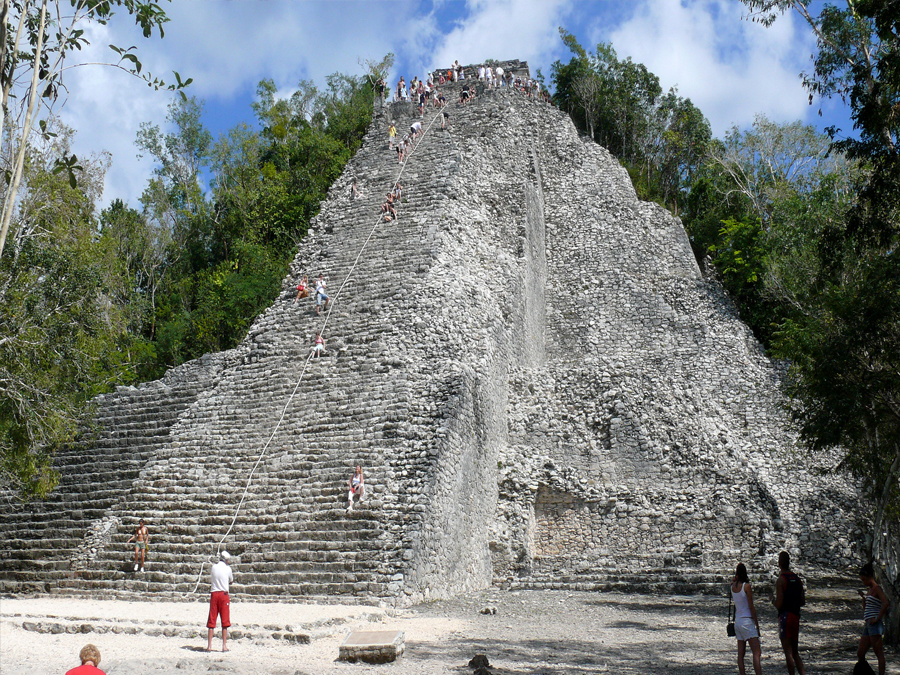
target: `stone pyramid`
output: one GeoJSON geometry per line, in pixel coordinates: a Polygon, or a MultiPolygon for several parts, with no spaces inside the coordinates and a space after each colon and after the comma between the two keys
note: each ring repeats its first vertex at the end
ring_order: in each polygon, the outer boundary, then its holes
{"type": "MultiPolygon", "coordinates": [[[[581,136],[565,114],[516,90],[482,88],[468,105],[455,104],[461,83],[444,86],[451,128],[442,132],[439,111],[426,109],[423,136],[402,169],[403,200],[398,220],[377,226],[379,206],[401,170],[385,133],[390,120],[403,132],[418,115],[411,103],[386,104],[377,110],[364,145],[335,184],[292,263],[282,291],[237,348],[175,368],[161,380],[98,398],[97,432],[58,455],[61,488],[45,502],[21,506],[7,500],[0,518],[0,590],[176,597],[208,589],[205,566],[221,542],[236,557],[234,594],[305,599],[344,596],[402,604],[490,586],[589,589],[701,590],[724,581],[739,560],[760,574],[785,547],[808,574],[824,574],[855,561],[859,496],[854,486],[827,476],[797,446],[778,397],[780,370],[768,360],[717,283],[701,274],[680,221],[659,206],[639,201],[626,172],[606,150],[581,136]],[[324,333],[328,351],[302,373],[315,333],[323,325],[310,300],[292,303],[299,276],[326,274],[332,294],[341,286],[324,333]],[[125,542],[142,516],[152,533],[146,573],[131,574],[131,549],[125,542]],[[347,482],[356,464],[364,467],[368,498],[346,513],[347,482]],[[353,179],[361,194],[351,200],[353,179]]],[[[506,67],[525,76],[528,64],[514,62],[506,67]]]]}

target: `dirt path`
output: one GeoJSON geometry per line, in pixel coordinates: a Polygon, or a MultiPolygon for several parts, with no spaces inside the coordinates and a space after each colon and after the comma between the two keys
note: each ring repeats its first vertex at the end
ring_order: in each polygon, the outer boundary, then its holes
{"type": "MultiPolygon", "coordinates": [[[[360,606],[283,604],[233,601],[234,640],[229,640],[230,653],[205,653],[205,603],[96,601],[72,598],[0,598],[0,671],[5,675],[61,674],[77,664],[77,653],[87,641],[98,645],[103,656],[102,668],[110,675],[220,673],[299,675],[384,672],[399,675],[472,672],[464,666],[475,653],[486,653],[496,674],[660,673],[701,675],[737,672],[734,641],[725,636],[725,600],[703,596],[645,596],[614,594],[551,592],[507,592],[491,589],[465,599],[437,602],[399,611],[360,606]],[[380,666],[336,662],[339,645],[351,629],[399,629],[406,633],[406,655],[397,663],[380,666]],[[497,614],[480,614],[484,607],[496,607],[497,614]]],[[[859,607],[846,590],[811,592],[800,638],[808,673],[851,673],[858,639],[859,607]]],[[[772,611],[760,598],[764,672],[785,672],[772,611]]],[[[888,674],[900,675],[897,653],[888,653],[888,674]]],[[[217,632],[214,648],[222,646],[217,632]]]]}

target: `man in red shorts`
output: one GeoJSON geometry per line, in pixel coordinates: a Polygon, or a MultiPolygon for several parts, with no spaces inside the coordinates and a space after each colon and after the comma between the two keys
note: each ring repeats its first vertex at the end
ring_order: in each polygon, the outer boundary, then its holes
{"type": "Polygon", "coordinates": [[[219,553],[220,560],[211,567],[211,593],[209,615],[207,624],[208,630],[208,646],[207,651],[211,651],[214,631],[216,625],[217,617],[221,616],[222,636],[222,651],[226,653],[227,630],[230,626],[230,609],[229,584],[233,582],[233,575],[229,564],[230,554],[224,550],[219,553]]]}
{"type": "Polygon", "coordinates": [[[799,675],[805,675],[805,668],[800,656],[798,646],[799,636],[800,609],[805,603],[805,594],[802,581],[797,575],[790,570],[790,554],[783,550],[779,555],[779,565],[781,573],[776,583],[776,594],[773,602],[778,612],[780,641],[785,655],[787,668],[789,675],[795,675],[795,666],[799,675]]]}

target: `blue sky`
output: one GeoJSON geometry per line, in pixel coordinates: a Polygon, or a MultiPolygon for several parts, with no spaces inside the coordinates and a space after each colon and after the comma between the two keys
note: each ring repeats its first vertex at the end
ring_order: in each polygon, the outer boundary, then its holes
{"type": "MultiPolygon", "coordinates": [[[[571,0],[394,0],[390,2],[253,0],[177,0],[164,6],[171,19],[164,39],[144,40],[123,15],[88,31],[94,45],[82,56],[86,60],[107,60],[111,54],[106,44],[137,45],[145,68],[168,78],[173,69],[194,80],[189,93],[206,101],[205,123],[215,136],[241,122],[254,123],[251,105],[259,79],[272,78],[280,90],[288,94],[300,79],[312,79],[321,84],[331,71],[360,73],[359,59],[377,59],[390,51],[397,56],[391,83],[402,74],[407,78],[453,62],[475,63],[488,59],[520,58],[549,75],[551,62],[571,58],[557,34],[561,25],[574,34],[584,47],[592,51],[598,42],[611,42],[620,57],[630,56],[660,77],[663,88],[675,87],[702,109],[719,136],[732,125],[747,126],[758,112],[778,121],[802,120],[823,129],[831,123],[850,131],[846,110],[838,103],[824,103],[824,117],[818,117],[819,103],[809,106],[798,74],[810,68],[815,43],[808,28],[794,15],[785,15],[768,29],[746,20],[746,8],[737,0],[610,0],[594,2],[571,0]]],[[[153,167],[147,157],[139,161],[133,144],[138,125],[146,120],[163,125],[170,94],[152,91],[120,71],[95,67],[74,70],[69,80],[70,95],[61,117],[78,131],[75,150],[81,155],[108,150],[114,159],[106,180],[104,203],[121,197],[135,206],[153,167]]]]}

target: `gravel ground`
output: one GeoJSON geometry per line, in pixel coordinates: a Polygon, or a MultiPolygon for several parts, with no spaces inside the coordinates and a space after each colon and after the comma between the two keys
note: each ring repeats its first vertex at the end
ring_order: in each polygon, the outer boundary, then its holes
{"type": "MultiPolygon", "coordinates": [[[[246,636],[229,641],[230,652],[205,653],[205,603],[99,601],[73,598],[0,598],[0,671],[5,675],[61,674],[77,664],[77,653],[86,642],[97,644],[103,656],[101,668],[111,675],[153,672],[180,675],[211,672],[282,675],[385,673],[392,675],[473,672],[465,665],[474,654],[486,654],[494,674],[630,673],[711,674],[737,672],[734,640],[725,636],[726,601],[708,596],[658,596],[542,591],[505,592],[493,588],[465,598],[429,603],[403,611],[357,606],[241,602],[233,598],[233,628],[246,636]],[[378,666],[337,662],[339,645],[353,629],[402,630],[406,636],[406,654],[395,663],[378,666]],[[23,623],[91,627],[88,633],[42,633],[23,629],[23,623]],[[309,635],[310,644],[285,641],[285,633],[309,635]],[[112,627],[137,626],[138,634],[112,633],[112,627]],[[496,614],[480,614],[487,607],[496,608],[496,614]],[[167,628],[173,636],[156,635],[167,628]]],[[[860,623],[860,607],[849,588],[810,592],[801,630],[801,647],[808,673],[852,673],[860,623]]],[[[777,637],[774,614],[765,598],[757,597],[761,620],[764,672],[786,672],[777,637]]],[[[897,652],[888,651],[888,674],[900,675],[897,652]]],[[[218,632],[213,648],[221,648],[218,632]]]]}

